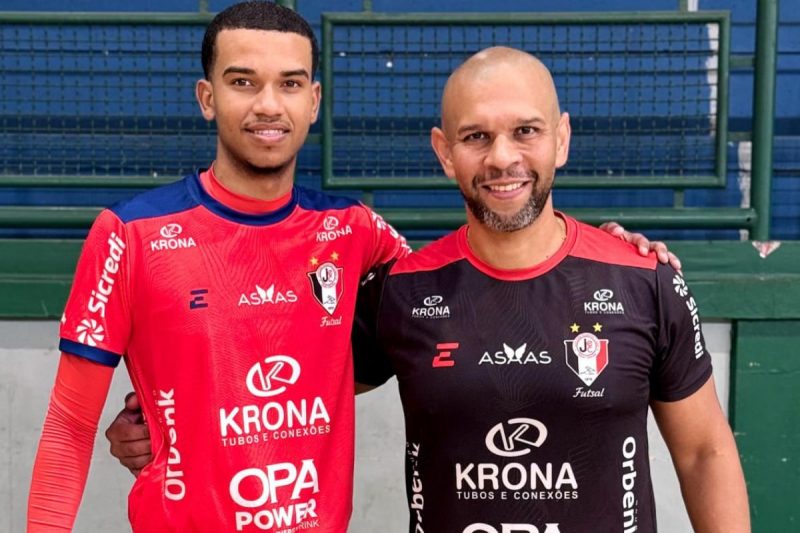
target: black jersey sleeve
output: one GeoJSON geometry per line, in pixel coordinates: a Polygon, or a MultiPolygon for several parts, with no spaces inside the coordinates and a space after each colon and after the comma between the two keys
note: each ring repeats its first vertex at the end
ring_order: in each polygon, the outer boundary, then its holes
{"type": "Polygon", "coordinates": [[[699,389],[710,378],[712,371],[711,358],[705,346],[697,304],[683,277],[669,266],[659,264],[656,271],[659,314],[659,327],[656,358],[651,387],[652,399],[662,401],[676,401],[688,397],[699,389]]]}
{"type": "Polygon", "coordinates": [[[383,384],[394,375],[391,364],[380,342],[378,329],[380,322],[380,305],[389,271],[395,262],[391,262],[376,267],[366,274],[362,281],[358,292],[352,336],[352,341],[354,364],[354,377],[356,382],[375,386],[383,384]]]}

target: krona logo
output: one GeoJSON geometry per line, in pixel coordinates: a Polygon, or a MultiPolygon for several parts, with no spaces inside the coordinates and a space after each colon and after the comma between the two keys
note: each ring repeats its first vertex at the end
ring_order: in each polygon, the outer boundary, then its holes
{"type": "Polygon", "coordinates": [[[531,452],[533,448],[539,448],[547,438],[548,432],[546,426],[538,420],[529,418],[514,418],[508,420],[506,424],[498,423],[486,434],[485,442],[487,449],[493,454],[504,457],[515,457],[525,455],[531,452]],[[505,430],[507,425],[509,429],[505,430]]]}
{"type": "Polygon", "coordinates": [[[436,319],[441,318],[450,318],[450,310],[448,305],[441,305],[445,299],[440,295],[431,295],[423,299],[423,307],[413,307],[411,316],[415,318],[432,318],[436,319]]]}
{"type": "Polygon", "coordinates": [[[171,223],[164,226],[160,229],[160,235],[166,239],[176,238],[182,232],[182,228],[179,224],[175,223],[171,223]]]}
{"type": "Polygon", "coordinates": [[[323,227],[326,231],[330,231],[334,230],[338,227],[339,223],[338,219],[333,216],[329,216],[325,218],[323,223],[323,227]]]}
{"type": "Polygon", "coordinates": [[[435,295],[427,297],[422,301],[424,305],[429,307],[434,306],[439,304],[443,301],[443,297],[439,295],[435,295]]]}
{"type": "Polygon", "coordinates": [[[340,227],[340,222],[335,216],[327,216],[323,222],[323,231],[317,232],[316,237],[317,242],[329,242],[334,241],[340,237],[346,236],[352,234],[352,227],[348,224],[343,227],[340,227]]]}
{"type": "Polygon", "coordinates": [[[170,223],[163,226],[159,232],[162,239],[157,239],[150,242],[151,247],[151,251],[172,250],[183,248],[187,248],[196,247],[196,243],[192,237],[184,238],[177,237],[183,232],[183,228],[178,223],[170,223]]]}
{"type": "Polygon", "coordinates": [[[593,294],[593,301],[584,302],[584,312],[591,315],[598,314],[624,314],[624,308],[622,303],[618,301],[611,301],[614,296],[614,292],[609,289],[605,288],[597,290],[593,294]]]}
{"type": "Polygon", "coordinates": [[[268,357],[252,366],[247,375],[246,380],[247,387],[251,394],[257,397],[270,397],[280,394],[285,391],[288,385],[293,385],[298,380],[301,370],[299,363],[292,357],[284,355],[274,355],[268,357]]]}
{"type": "Polygon", "coordinates": [[[613,292],[608,289],[601,289],[596,291],[593,295],[594,299],[599,302],[606,302],[613,297],[613,292]]]}

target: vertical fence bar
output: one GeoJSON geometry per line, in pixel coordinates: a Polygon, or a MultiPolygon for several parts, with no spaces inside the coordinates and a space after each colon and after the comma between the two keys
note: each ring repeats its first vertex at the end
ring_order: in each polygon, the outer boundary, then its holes
{"type": "Polygon", "coordinates": [[[333,50],[333,26],[330,20],[323,13],[322,20],[322,109],[322,159],[321,163],[323,188],[327,187],[330,179],[333,175],[333,148],[332,144],[333,126],[333,50]]]}
{"type": "Polygon", "coordinates": [[[758,0],[755,59],[753,121],[752,174],[751,205],[755,208],[758,218],[750,236],[751,240],[768,240],[770,236],[770,210],[772,174],[777,50],[778,12],[778,0],[758,0]]]}

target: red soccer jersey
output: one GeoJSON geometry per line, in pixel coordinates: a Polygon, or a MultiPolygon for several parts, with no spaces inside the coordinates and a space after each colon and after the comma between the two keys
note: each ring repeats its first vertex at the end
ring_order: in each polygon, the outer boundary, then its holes
{"type": "Polygon", "coordinates": [[[61,350],[113,367],[123,355],[151,433],[154,460],[139,475],[129,497],[129,517],[134,531],[304,531],[345,533],[351,512],[354,416],[350,333],[359,278],[372,267],[409,251],[403,239],[375,213],[357,202],[296,187],[288,204],[265,215],[245,214],[227,207],[208,194],[196,175],[136,197],[101,213],[86,240],[61,327],[61,350]]]}

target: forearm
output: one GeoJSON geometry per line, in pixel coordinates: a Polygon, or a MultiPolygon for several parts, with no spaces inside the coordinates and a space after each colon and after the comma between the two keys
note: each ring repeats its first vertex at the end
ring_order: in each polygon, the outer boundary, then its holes
{"type": "Polygon", "coordinates": [[[85,485],[99,419],[111,379],[112,369],[69,355],[62,355],[55,386],[52,392],[34,466],[28,504],[28,532],[71,531],[85,485]]]}
{"type": "Polygon", "coordinates": [[[682,461],[676,465],[684,499],[695,533],[747,533],[751,532],[748,500],[744,478],[735,444],[731,435],[730,441],[721,446],[699,453],[696,457],[682,461]]]}

